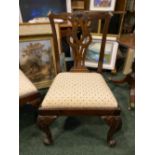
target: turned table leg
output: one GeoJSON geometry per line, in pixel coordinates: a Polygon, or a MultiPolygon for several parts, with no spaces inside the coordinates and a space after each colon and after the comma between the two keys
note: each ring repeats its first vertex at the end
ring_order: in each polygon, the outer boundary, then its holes
{"type": "Polygon", "coordinates": [[[122,125],[122,121],[120,116],[105,116],[107,117],[102,117],[105,121],[109,127],[109,129],[107,135],[107,142],[110,146],[114,146],[116,143],[116,142],[113,138],[114,133],[116,133],[120,128],[121,130],[122,125]]]}
{"type": "Polygon", "coordinates": [[[54,120],[58,117],[56,116],[43,116],[39,115],[37,119],[37,124],[41,131],[42,130],[44,134],[44,141],[43,139],[44,144],[47,144],[48,145],[53,143],[52,135],[49,127],[52,122],[54,122],[54,120]]]}

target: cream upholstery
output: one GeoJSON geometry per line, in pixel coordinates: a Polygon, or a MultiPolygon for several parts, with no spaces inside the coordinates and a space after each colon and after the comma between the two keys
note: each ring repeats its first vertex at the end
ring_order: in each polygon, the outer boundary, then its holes
{"type": "Polygon", "coordinates": [[[94,108],[106,108],[110,107],[114,108],[118,106],[117,102],[111,91],[107,85],[105,81],[101,75],[97,73],[59,73],[54,80],[54,81],[48,91],[41,106],[44,108],[62,109],[67,108],[82,108],[80,109],[87,108],[85,109],[94,108]]]}
{"type": "Polygon", "coordinates": [[[20,97],[33,93],[37,92],[37,89],[33,84],[25,75],[20,69],[19,72],[19,95],[20,97]]]}

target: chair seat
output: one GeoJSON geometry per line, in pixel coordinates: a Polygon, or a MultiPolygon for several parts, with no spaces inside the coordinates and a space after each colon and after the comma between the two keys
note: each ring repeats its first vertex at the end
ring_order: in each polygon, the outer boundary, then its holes
{"type": "Polygon", "coordinates": [[[19,72],[19,96],[21,97],[26,96],[30,94],[37,93],[38,92],[37,89],[33,84],[25,75],[20,69],[19,72]]]}
{"type": "Polygon", "coordinates": [[[113,108],[118,107],[118,104],[116,100],[111,91],[107,85],[105,81],[101,75],[97,73],[59,73],[54,80],[47,93],[41,106],[43,108],[64,109],[64,108],[71,109],[79,109],[104,108],[113,108]]]}

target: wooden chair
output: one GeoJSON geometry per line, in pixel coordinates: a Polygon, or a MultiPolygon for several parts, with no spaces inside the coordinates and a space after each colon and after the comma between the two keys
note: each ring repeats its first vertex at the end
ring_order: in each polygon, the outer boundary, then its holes
{"type": "Polygon", "coordinates": [[[118,104],[115,98],[110,89],[106,83],[102,75],[98,74],[102,72],[102,68],[104,55],[104,51],[109,22],[111,17],[109,13],[94,12],[90,12],[81,12],[67,13],[57,14],[49,13],[49,17],[54,39],[55,54],[57,62],[56,66],[59,73],[60,72],[58,44],[55,26],[54,19],[61,19],[67,22],[72,25],[72,28],[67,30],[67,38],[68,42],[72,49],[74,57],[74,65],[70,72],[60,73],[57,75],[49,89],[39,109],[39,113],[37,123],[39,127],[45,134],[44,143],[49,144],[53,142],[52,137],[49,126],[58,116],[67,116],[90,115],[94,115],[99,116],[104,119],[109,126],[110,127],[108,133],[107,137],[107,141],[110,146],[113,146],[116,142],[113,138],[113,134],[121,128],[122,122],[120,116],[120,109],[118,104]],[[91,43],[92,39],[89,29],[90,23],[94,18],[99,19],[104,18],[105,22],[103,32],[102,42],[100,55],[98,65],[97,73],[93,73],[88,70],[85,66],[85,57],[88,46],[91,43]],[[82,35],[76,35],[80,33],[82,35]]]}
{"type": "Polygon", "coordinates": [[[34,85],[26,76],[19,68],[19,102],[20,106],[22,106],[28,103],[34,106],[35,107],[39,107],[39,106],[41,102],[41,96],[37,89],[34,85]]]}

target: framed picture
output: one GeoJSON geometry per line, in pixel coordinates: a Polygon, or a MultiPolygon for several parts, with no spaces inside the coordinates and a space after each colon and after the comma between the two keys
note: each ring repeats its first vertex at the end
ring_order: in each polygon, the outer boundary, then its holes
{"type": "Polygon", "coordinates": [[[50,36],[43,36],[41,37],[35,36],[31,37],[24,37],[20,38],[19,47],[19,61],[20,67],[30,80],[35,84],[38,89],[43,88],[49,87],[52,81],[56,74],[56,66],[54,52],[53,42],[53,38],[50,36]]]}
{"type": "Polygon", "coordinates": [[[90,0],[90,10],[99,11],[114,11],[115,7],[116,0],[90,0]]]}
{"type": "MultiPolygon", "coordinates": [[[[117,56],[118,44],[116,40],[116,37],[107,37],[107,39],[105,49],[105,53],[103,63],[103,67],[104,69],[113,70],[115,68],[116,56],[117,56]]],[[[101,40],[102,36],[93,35],[93,40],[91,44],[89,45],[88,50],[86,54],[86,58],[85,65],[88,67],[97,68],[98,66],[99,55],[101,44],[101,40]]]]}
{"type": "Polygon", "coordinates": [[[35,18],[42,17],[47,17],[48,12],[50,11],[55,13],[66,12],[71,12],[71,0],[41,0],[34,1],[30,0],[20,0],[19,2],[21,11],[21,15],[22,15],[23,22],[29,22],[27,21],[31,20],[35,18]]]}

